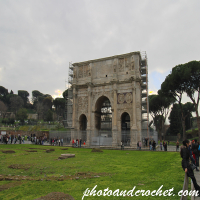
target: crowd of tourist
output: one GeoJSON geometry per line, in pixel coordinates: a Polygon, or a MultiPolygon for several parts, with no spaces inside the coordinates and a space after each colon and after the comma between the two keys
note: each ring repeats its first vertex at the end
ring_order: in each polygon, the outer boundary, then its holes
{"type": "MultiPolygon", "coordinates": [[[[79,139],[73,139],[72,142],[72,147],[80,147],[81,149],[82,141],[81,137],[79,141],[79,139]]],[[[85,140],[83,143],[84,147],[86,143],[85,144],[85,140]]]]}
{"type": "Polygon", "coordinates": [[[7,144],[24,144],[26,140],[27,141],[31,141],[33,145],[34,144],[37,144],[42,145],[47,141],[47,137],[45,136],[36,137],[36,136],[21,136],[20,134],[18,135],[11,135],[5,134],[7,135],[0,135],[0,143],[7,144]]]}
{"type": "Polygon", "coordinates": [[[32,136],[32,138],[31,136],[29,140],[33,143],[31,144],[42,145],[43,145],[45,141],[46,143],[47,141],[47,137],[45,136],[35,137],[37,136],[32,136]]]}
{"type": "Polygon", "coordinates": [[[26,136],[17,135],[19,136],[14,135],[8,136],[10,135],[0,135],[0,142],[4,144],[14,144],[19,143],[20,144],[24,143],[25,137],[26,136]]]}
{"type": "MultiPolygon", "coordinates": [[[[162,151],[163,149],[163,151],[167,151],[167,148],[169,144],[169,141],[164,141],[166,140],[160,141],[159,141],[157,145],[154,139],[143,138],[143,141],[138,141],[137,144],[137,150],[141,150],[143,145],[144,148],[148,148],[149,150],[156,151],[156,148],[158,151],[158,149],[162,151]]],[[[176,150],[179,151],[179,143],[177,140],[176,146],[176,150]]]]}
{"type": "Polygon", "coordinates": [[[63,146],[63,138],[59,139],[61,138],[50,138],[50,144],[53,146],[63,146]]]}

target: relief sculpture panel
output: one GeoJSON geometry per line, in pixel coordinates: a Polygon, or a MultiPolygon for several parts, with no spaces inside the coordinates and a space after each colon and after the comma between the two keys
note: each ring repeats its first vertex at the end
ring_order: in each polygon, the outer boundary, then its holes
{"type": "Polygon", "coordinates": [[[119,104],[123,104],[132,103],[132,92],[127,92],[129,93],[118,93],[117,96],[117,103],[119,104]]]}
{"type": "Polygon", "coordinates": [[[119,61],[118,66],[119,72],[123,72],[124,70],[124,58],[120,58],[119,61]]]}
{"type": "Polygon", "coordinates": [[[129,72],[131,70],[131,66],[130,59],[129,58],[125,58],[125,67],[129,72]]]}

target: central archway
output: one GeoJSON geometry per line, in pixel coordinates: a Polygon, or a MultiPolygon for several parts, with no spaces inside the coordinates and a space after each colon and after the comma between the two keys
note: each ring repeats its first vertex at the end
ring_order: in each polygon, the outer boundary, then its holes
{"type": "Polygon", "coordinates": [[[95,128],[98,132],[100,134],[98,134],[99,136],[112,137],[112,109],[110,100],[105,96],[101,96],[97,101],[95,105],[95,128]]]}

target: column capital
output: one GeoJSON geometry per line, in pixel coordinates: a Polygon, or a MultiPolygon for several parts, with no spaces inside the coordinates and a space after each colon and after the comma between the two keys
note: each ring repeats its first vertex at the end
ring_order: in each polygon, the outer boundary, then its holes
{"type": "Polygon", "coordinates": [[[90,91],[88,91],[88,96],[92,96],[92,92],[90,91]]]}

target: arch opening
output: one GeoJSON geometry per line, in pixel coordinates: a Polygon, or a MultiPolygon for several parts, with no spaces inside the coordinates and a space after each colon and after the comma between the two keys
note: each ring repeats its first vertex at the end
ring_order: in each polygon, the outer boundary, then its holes
{"type": "Polygon", "coordinates": [[[87,129],[87,119],[85,115],[83,114],[82,114],[79,119],[79,129],[83,131],[87,129]]]}
{"type": "Polygon", "coordinates": [[[79,138],[77,138],[79,141],[79,143],[81,139],[83,144],[85,141],[86,143],[87,137],[87,130],[86,132],[87,126],[87,119],[85,115],[83,114],[82,114],[79,119],[79,127],[80,131],[79,138]]]}
{"type": "Polygon", "coordinates": [[[95,107],[95,129],[100,133],[97,135],[107,137],[112,137],[112,109],[110,100],[105,96],[101,96],[97,101],[95,107]]]}
{"type": "Polygon", "coordinates": [[[126,146],[130,146],[130,115],[126,112],[124,112],[121,116],[121,139],[122,143],[126,146]]]}

